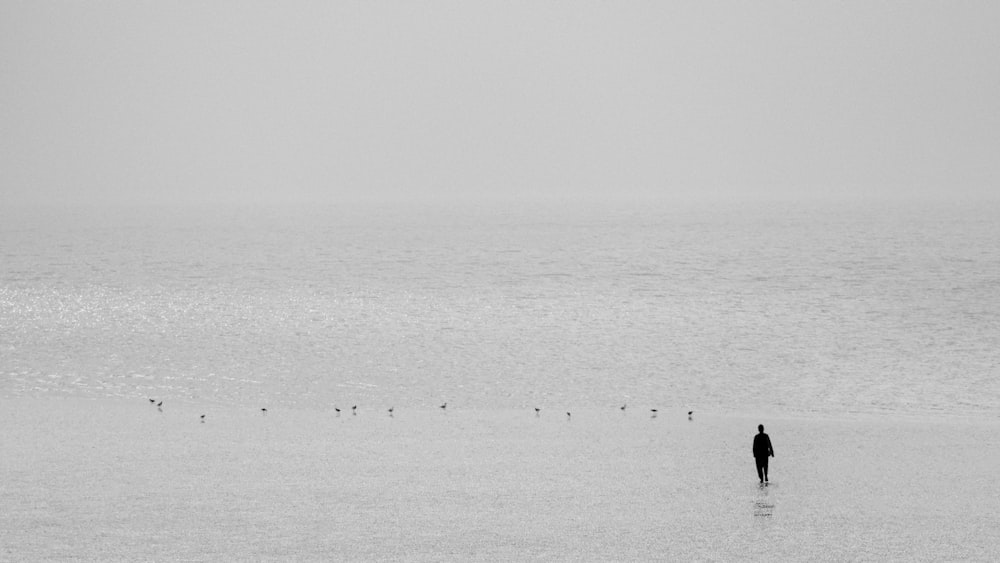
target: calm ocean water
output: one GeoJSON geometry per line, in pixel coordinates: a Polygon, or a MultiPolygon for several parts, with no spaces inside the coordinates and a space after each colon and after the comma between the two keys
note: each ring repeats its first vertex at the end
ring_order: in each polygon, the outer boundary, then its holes
{"type": "Polygon", "coordinates": [[[469,408],[552,407],[633,405],[737,413],[949,415],[997,419],[1000,407],[1000,203],[755,203],[655,203],[634,204],[364,204],[322,207],[0,208],[0,396],[158,397],[189,401],[312,406],[359,403],[427,408],[444,401],[469,408]]]}

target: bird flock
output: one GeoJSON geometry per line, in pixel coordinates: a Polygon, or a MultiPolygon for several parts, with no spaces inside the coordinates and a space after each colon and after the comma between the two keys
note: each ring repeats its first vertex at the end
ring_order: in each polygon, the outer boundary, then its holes
{"type": "MultiPolygon", "coordinates": [[[[149,403],[156,406],[158,411],[162,413],[163,401],[149,398],[149,403]]],[[[657,418],[659,411],[657,408],[650,408],[651,418],[657,418]]],[[[354,405],[350,408],[352,416],[357,416],[358,412],[358,405],[354,405]]],[[[388,417],[394,417],[395,407],[391,406],[387,409],[388,417]]],[[[542,408],[538,407],[534,407],[534,412],[536,417],[540,417],[542,408]]],[[[445,402],[438,407],[441,411],[446,412],[448,403],[445,402]]],[[[628,404],[622,404],[618,409],[624,414],[628,404]]],[[[565,411],[567,421],[572,419],[572,411],[565,411]]],[[[340,407],[334,407],[335,414],[339,417],[342,411],[340,407]]],[[[262,415],[267,415],[268,411],[267,407],[261,407],[260,411],[262,415]]],[[[693,420],[694,411],[687,411],[688,420],[693,420]]],[[[201,423],[205,423],[206,418],[206,414],[201,414],[199,418],[201,423]]]]}

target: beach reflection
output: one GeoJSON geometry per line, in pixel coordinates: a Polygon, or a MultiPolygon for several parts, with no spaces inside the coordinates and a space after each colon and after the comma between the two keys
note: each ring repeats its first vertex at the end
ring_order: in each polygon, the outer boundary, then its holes
{"type": "Polygon", "coordinates": [[[4,399],[0,414],[0,472],[4,504],[0,519],[6,557],[12,560],[155,560],[167,552],[176,560],[569,560],[1000,560],[996,499],[1000,488],[995,469],[1000,456],[997,426],[841,420],[766,419],[783,457],[770,469],[779,483],[758,487],[749,445],[757,419],[704,414],[690,424],[681,409],[661,409],[659,418],[623,415],[615,404],[602,410],[573,408],[572,423],[566,423],[564,405],[514,410],[477,410],[449,403],[446,417],[435,403],[420,409],[395,407],[393,419],[385,414],[390,405],[359,404],[356,416],[338,416],[335,410],[287,409],[269,403],[264,417],[260,405],[194,404],[166,397],[162,413],[146,399],[127,401],[4,399]],[[928,460],[925,451],[947,451],[948,455],[928,460]]]}
{"type": "Polygon", "coordinates": [[[770,495],[770,486],[766,484],[760,484],[758,488],[758,493],[753,505],[753,516],[769,518],[773,516],[774,506],[775,506],[773,498],[770,495]]]}

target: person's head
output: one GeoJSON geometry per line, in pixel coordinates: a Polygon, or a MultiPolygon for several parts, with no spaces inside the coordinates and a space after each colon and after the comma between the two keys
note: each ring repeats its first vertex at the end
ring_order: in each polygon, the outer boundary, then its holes
{"type": "Polygon", "coordinates": [[[758,431],[761,433],[763,433],[764,429],[764,427],[761,423],[759,426],[758,424],[758,431]]]}

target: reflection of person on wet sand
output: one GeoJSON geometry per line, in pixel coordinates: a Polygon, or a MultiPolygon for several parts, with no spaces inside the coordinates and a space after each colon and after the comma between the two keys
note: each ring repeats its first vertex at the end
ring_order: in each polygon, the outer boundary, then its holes
{"type": "Polygon", "coordinates": [[[774,452],[769,437],[764,431],[764,425],[758,425],[759,433],[755,436],[753,444],[753,453],[756,463],[757,473],[761,483],[768,481],[768,457],[774,457],[774,452]]]}

